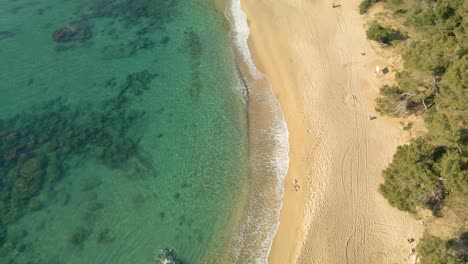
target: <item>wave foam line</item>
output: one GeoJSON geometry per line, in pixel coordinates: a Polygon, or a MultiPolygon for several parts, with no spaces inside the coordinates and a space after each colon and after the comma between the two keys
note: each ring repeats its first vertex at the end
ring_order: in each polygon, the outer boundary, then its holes
{"type": "Polygon", "coordinates": [[[242,224],[236,238],[236,246],[234,257],[236,263],[267,263],[273,240],[278,230],[280,213],[284,191],[284,181],[289,165],[289,153],[288,132],[284,116],[279,104],[273,93],[267,77],[258,70],[252,58],[248,45],[248,39],[250,34],[246,14],[242,11],[240,0],[231,0],[225,12],[226,17],[231,23],[231,36],[233,41],[237,61],[247,90],[248,98],[247,102],[249,123],[250,169],[248,200],[242,224]]]}

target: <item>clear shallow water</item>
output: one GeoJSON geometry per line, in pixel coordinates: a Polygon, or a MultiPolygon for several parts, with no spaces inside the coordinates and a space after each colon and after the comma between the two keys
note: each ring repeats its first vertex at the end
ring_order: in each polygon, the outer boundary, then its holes
{"type": "Polygon", "coordinates": [[[246,191],[248,154],[246,112],[239,93],[227,31],[223,26],[223,17],[215,11],[210,1],[114,0],[25,1],[17,0],[0,3],[0,145],[0,218],[0,263],[153,263],[159,249],[175,248],[178,259],[186,263],[228,263],[226,256],[232,249],[235,232],[246,191]]]}
{"type": "Polygon", "coordinates": [[[239,66],[248,94],[249,154],[249,176],[245,207],[243,211],[242,224],[236,234],[240,242],[236,248],[235,258],[237,263],[267,263],[273,240],[278,228],[284,188],[283,182],[289,166],[289,154],[288,131],[284,116],[267,77],[257,69],[249,51],[248,40],[250,33],[247,18],[241,7],[241,0],[231,0],[225,14],[232,28],[231,33],[236,61],[239,66]]]}

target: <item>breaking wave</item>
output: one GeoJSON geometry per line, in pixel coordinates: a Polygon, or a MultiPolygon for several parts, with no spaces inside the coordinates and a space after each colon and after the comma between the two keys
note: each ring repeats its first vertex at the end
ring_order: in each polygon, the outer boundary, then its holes
{"type": "Polygon", "coordinates": [[[284,180],[289,164],[289,153],[288,132],[283,113],[278,102],[274,96],[267,77],[258,70],[251,56],[247,41],[250,33],[245,13],[241,9],[240,0],[231,0],[224,14],[231,25],[231,35],[234,45],[234,51],[246,97],[246,105],[248,114],[249,132],[249,154],[250,166],[248,196],[240,228],[235,237],[235,250],[233,257],[236,263],[267,263],[273,240],[279,225],[279,218],[284,190],[284,180]]]}

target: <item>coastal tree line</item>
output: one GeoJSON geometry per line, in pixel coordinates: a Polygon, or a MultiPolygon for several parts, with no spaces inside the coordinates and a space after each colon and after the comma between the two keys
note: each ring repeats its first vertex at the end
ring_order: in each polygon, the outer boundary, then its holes
{"type": "MultiPolygon", "coordinates": [[[[466,33],[468,26],[468,0],[388,0],[382,5],[391,12],[397,26],[411,33],[406,36],[388,25],[382,25],[376,21],[372,23],[367,31],[368,38],[390,46],[398,44],[402,39],[404,69],[396,74],[396,84],[383,86],[376,101],[376,110],[382,114],[394,117],[405,117],[411,115],[423,116],[428,131],[425,135],[414,139],[407,145],[399,146],[391,164],[382,172],[385,180],[379,189],[392,206],[418,217],[418,213],[421,208],[430,209],[435,217],[443,216],[443,209],[452,211],[464,224],[468,219],[468,97],[468,39],[466,33]]],[[[427,233],[419,243],[417,249],[421,258],[421,263],[467,263],[468,231],[466,225],[459,227],[458,236],[447,241],[427,233]]],[[[378,0],[364,0],[360,6],[360,12],[364,13],[378,0]]]]}

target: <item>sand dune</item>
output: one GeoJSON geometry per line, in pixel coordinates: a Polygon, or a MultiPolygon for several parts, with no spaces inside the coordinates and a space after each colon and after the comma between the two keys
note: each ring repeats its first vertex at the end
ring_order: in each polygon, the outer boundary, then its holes
{"type": "Polygon", "coordinates": [[[281,223],[269,259],[270,263],[407,263],[409,249],[414,246],[407,243],[406,238],[420,236],[423,227],[407,215],[390,206],[378,192],[378,185],[382,182],[381,171],[389,162],[398,145],[406,142],[407,136],[397,121],[379,117],[370,121],[368,116],[378,116],[373,109],[374,99],[386,77],[377,78],[373,72],[376,64],[386,65],[384,59],[379,57],[366,40],[362,17],[357,13],[358,0],[335,2],[340,7],[332,8],[332,0],[243,0],[242,6],[247,15],[251,31],[249,46],[259,69],[267,75],[284,112],[290,134],[290,155],[291,161],[285,185],[285,197],[280,219],[281,223]],[[296,191],[294,187],[296,180],[300,188],[296,191]]]}

